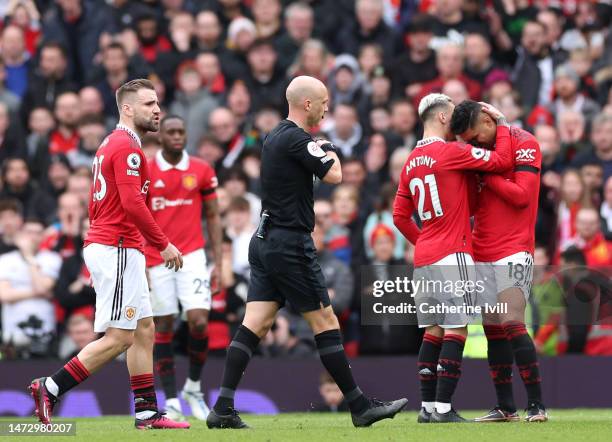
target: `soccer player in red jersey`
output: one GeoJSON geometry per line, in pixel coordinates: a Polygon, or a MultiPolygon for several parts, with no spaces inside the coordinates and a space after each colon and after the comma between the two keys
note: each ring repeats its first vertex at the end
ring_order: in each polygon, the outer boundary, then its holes
{"type": "Polygon", "coordinates": [[[152,292],[152,307],[156,330],[154,355],[156,371],[161,380],[166,397],[165,411],[168,417],[177,420],[185,420],[177,394],[172,345],[174,318],[179,311],[179,301],[187,319],[189,330],[188,348],[189,362],[189,374],[180,395],[189,403],[193,416],[200,420],[206,420],[209,410],[204,400],[200,383],[201,372],[208,352],[207,324],[211,303],[211,293],[204,249],[205,244],[201,219],[204,206],[208,236],[212,245],[214,263],[212,279],[217,292],[221,267],[221,254],[222,232],[216,194],[217,178],[212,167],[205,162],[185,153],[186,137],[185,121],[181,117],[171,115],[164,118],[159,125],[162,148],[149,163],[151,185],[149,191],[149,207],[156,221],[169,238],[183,253],[184,267],[177,272],[168,272],[155,247],[147,244],[145,251],[152,292]]]}
{"type": "MultiPolygon", "coordinates": [[[[517,127],[510,127],[510,137],[514,168],[501,174],[487,174],[482,177],[474,219],[473,242],[478,280],[486,282],[482,304],[495,305],[507,305],[507,312],[494,313],[483,311],[483,326],[488,342],[488,358],[491,376],[495,386],[498,403],[488,414],[475,420],[480,422],[513,421],[519,420],[512,392],[512,365],[515,360],[527,392],[528,400],[526,420],[530,422],[542,422],[548,419],[542,400],[540,373],[534,344],[526,329],[524,316],[526,303],[530,293],[533,273],[533,256],[535,245],[535,227],[538,205],[541,163],[542,159],[539,144],[532,134],[517,127]]],[[[465,141],[490,149],[494,148],[497,128],[494,122],[478,102],[464,101],[456,107],[451,120],[451,130],[465,141]]]]}
{"type": "Polygon", "coordinates": [[[424,126],[423,139],[419,141],[407,160],[401,174],[393,211],[394,223],[415,247],[413,280],[426,282],[426,290],[416,289],[415,298],[419,326],[426,328],[419,355],[418,369],[421,384],[422,406],[417,422],[466,422],[451,406],[451,399],[461,374],[461,362],[468,324],[472,317],[472,285],[475,278],[472,255],[472,245],[468,191],[472,170],[498,172],[511,168],[512,162],[507,122],[501,113],[492,107],[485,108],[497,121],[497,151],[493,152],[461,143],[447,141],[455,138],[449,129],[454,106],[450,98],[442,94],[429,94],[420,101],[418,112],[424,126]],[[446,314],[427,313],[432,301],[447,307],[446,314]],[[456,292],[447,293],[429,282],[439,282],[441,287],[450,281],[456,292]],[[423,229],[419,230],[412,218],[416,207],[423,229]]]}
{"type": "Polygon", "coordinates": [[[158,131],[160,110],[153,84],[149,80],[137,79],[123,85],[115,92],[121,119],[116,128],[102,143],[93,161],[93,179],[89,202],[90,229],[85,240],[84,259],[91,275],[96,293],[96,309],[94,329],[98,333],[106,332],[103,337],[89,344],[54,375],[33,380],[29,387],[35,402],[36,415],[43,424],[49,423],[58,397],[77,385],[114,358],[127,351],[127,363],[133,393],[136,416],[135,425],[137,429],[154,428],[189,428],[189,423],[172,421],[158,412],[153,379],[153,358],[154,326],[145,271],[144,240],[153,245],[169,269],[179,270],[182,266],[182,257],[178,249],[170,243],[154,220],[146,204],[146,197],[149,187],[149,173],[140,140],[147,131],[158,131]]]}

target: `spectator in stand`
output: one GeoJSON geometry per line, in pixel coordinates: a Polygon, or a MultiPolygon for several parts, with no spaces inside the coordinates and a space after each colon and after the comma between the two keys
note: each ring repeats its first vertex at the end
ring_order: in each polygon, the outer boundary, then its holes
{"type": "Polygon", "coordinates": [[[365,88],[365,79],[360,70],[357,59],[351,55],[347,54],[343,54],[335,58],[333,70],[330,73],[328,84],[330,92],[330,100],[333,108],[341,104],[357,105],[366,93],[365,88]]]}
{"type": "Polygon", "coordinates": [[[195,65],[197,70],[200,75],[202,82],[201,87],[206,90],[213,96],[218,99],[222,98],[226,90],[227,86],[225,77],[222,71],[218,55],[213,52],[208,51],[199,53],[195,60],[195,65]]]}
{"type": "Polygon", "coordinates": [[[41,35],[40,22],[40,14],[33,0],[10,0],[5,18],[6,23],[20,27],[24,31],[25,47],[31,57],[35,55],[41,35]]]}
{"type": "Polygon", "coordinates": [[[52,292],[61,264],[61,259],[55,252],[39,251],[39,245],[41,241],[44,227],[39,221],[29,220],[24,223],[22,228],[15,238],[16,250],[0,255],[0,302],[2,306],[2,336],[4,344],[9,343],[19,349],[33,355],[48,356],[49,347],[55,332],[55,315],[53,303],[51,302],[52,292]]]}
{"type": "Polygon", "coordinates": [[[364,220],[359,217],[359,192],[355,187],[347,184],[343,184],[336,187],[333,192],[331,202],[332,202],[334,222],[338,227],[348,229],[348,236],[347,241],[344,245],[348,252],[348,257],[343,258],[336,253],[336,256],[351,266],[354,272],[358,272],[359,266],[365,262],[365,251],[363,237],[363,230],[364,220]]]}
{"type": "Polygon", "coordinates": [[[593,207],[599,207],[601,203],[601,199],[603,187],[603,166],[598,162],[593,162],[589,163],[587,162],[582,165],[580,169],[580,174],[585,186],[585,191],[590,195],[593,207]]]}
{"type": "Polygon", "coordinates": [[[91,171],[90,173],[91,168],[83,169],[82,168],[77,170],[69,177],[67,189],[67,193],[72,193],[78,196],[81,203],[83,207],[87,208],[89,203],[90,195],[90,190],[92,182],[91,171]],[[82,171],[85,173],[78,173],[82,171]]]}
{"type": "Polygon", "coordinates": [[[215,168],[217,175],[221,169],[221,161],[225,154],[225,152],[220,142],[214,137],[210,135],[206,135],[201,138],[197,147],[197,156],[207,162],[215,168]]]}
{"type": "Polygon", "coordinates": [[[401,145],[405,146],[411,149],[416,145],[416,135],[415,130],[417,122],[417,118],[415,108],[409,100],[405,99],[397,99],[391,103],[391,132],[401,139],[401,145]]]}
{"type": "Polygon", "coordinates": [[[370,111],[368,116],[369,120],[368,121],[369,125],[370,133],[375,132],[380,132],[385,133],[391,130],[391,115],[389,109],[385,106],[374,106],[370,111]]]}
{"type": "Polygon", "coordinates": [[[543,24],[545,31],[545,43],[549,46],[553,58],[556,64],[564,63],[568,58],[568,53],[562,46],[561,39],[565,22],[565,17],[557,10],[553,8],[548,8],[540,11],[537,15],[537,21],[543,24]]]}
{"type": "Polygon", "coordinates": [[[314,77],[324,82],[327,81],[329,70],[329,56],[328,51],[325,45],[321,40],[311,39],[303,43],[299,52],[293,65],[288,68],[288,73],[290,77],[305,75],[314,77]]]}
{"type": "Polygon", "coordinates": [[[237,17],[232,20],[227,32],[227,45],[230,52],[228,58],[228,62],[231,69],[227,74],[233,79],[240,78],[244,78],[248,71],[247,56],[249,49],[253,44],[257,37],[257,31],[254,23],[246,17],[237,17]]]}
{"type": "Polygon", "coordinates": [[[512,79],[514,86],[521,96],[526,107],[531,108],[537,105],[548,106],[552,103],[553,81],[553,73],[556,66],[550,52],[550,48],[546,41],[546,28],[541,22],[531,20],[525,23],[522,30],[521,45],[517,49],[517,59],[514,65],[512,79]]]}
{"type": "Polygon", "coordinates": [[[57,154],[50,157],[50,161],[45,169],[46,173],[44,178],[41,182],[45,189],[54,199],[57,205],[58,198],[66,191],[69,178],[72,172],[72,169],[68,160],[64,154],[57,154]]]}
{"type": "MultiPolygon", "coordinates": [[[[394,322],[390,315],[383,315],[380,319],[382,323],[375,325],[361,325],[360,330],[360,354],[397,354],[418,353],[418,345],[422,331],[416,325],[416,316],[413,317],[415,325],[401,325],[394,322]]],[[[395,233],[390,227],[384,224],[378,224],[372,231],[368,240],[373,252],[373,256],[369,263],[372,267],[372,271],[368,273],[368,277],[372,277],[378,280],[393,280],[397,277],[412,276],[412,266],[406,266],[404,259],[394,259],[395,233]]],[[[388,295],[394,300],[386,302],[396,303],[400,301],[400,297],[406,297],[402,301],[413,302],[409,296],[397,293],[388,295]]],[[[362,296],[372,296],[371,280],[362,285],[363,289],[362,296]]]]}
{"type": "Polygon", "coordinates": [[[234,272],[246,278],[248,277],[250,269],[248,258],[248,246],[252,235],[255,230],[255,226],[252,222],[251,210],[250,205],[247,199],[243,197],[234,197],[231,201],[227,211],[227,227],[226,232],[232,241],[232,251],[233,259],[232,268],[234,272]]]}
{"type": "Polygon", "coordinates": [[[267,105],[271,105],[282,109],[286,108],[285,92],[288,82],[285,73],[280,67],[277,62],[278,58],[275,48],[271,40],[257,40],[251,46],[248,51],[247,58],[249,69],[245,81],[251,93],[252,109],[256,111],[267,105]]]}
{"type": "Polygon", "coordinates": [[[468,91],[465,85],[460,81],[456,79],[449,79],[444,85],[441,92],[451,98],[452,102],[456,105],[464,101],[469,99],[468,91]]]}
{"type": "Polygon", "coordinates": [[[160,53],[168,52],[172,49],[172,45],[166,36],[161,33],[157,19],[153,13],[140,15],[136,20],[135,27],[140,45],[140,52],[145,61],[152,65],[155,63],[160,53]]]}
{"type": "Polygon", "coordinates": [[[218,107],[210,113],[208,124],[210,131],[213,136],[222,146],[224,153],[224,157],[222,161],[222,166],[227,169],[231,168],[242,152],[245,146],[245,137],[240,133],[236,119],[233,113],[228,108],[222,107],[218,107]]]}
{"type": "Polygon", "coordinates": [[[476,31],[488,35],[489,29],[487,25],[482,21],[473,19],[466,14],[464,10],[464,1],[458,0],[448,0],[435,2],[432,12],[435,18],[433,25],[433,30],[436,36],[447,37],[451,30],[461,33],[474,32],[476,31]]]}
{"type": "Polygon", "coordinates": [[[74,83],[70,80],[67,74],[68,61],[65,49],[57,43],[51,42],[47,42],[41,47],[40,52],[39,61],[30,78],[25,94],[21,111],[25,121],[31,111],[37,107],[45,107],[49,109],[53,109],[58,96],[66,92],[76,90],[74,83]]]}
{"type": "Polygon", "coordinates": [[[218,105],[217,100],[205,89],[201,87],[202,81],[200,75],[193,62],[186,62],[179,67],[177,74],[178,90],[175,95],[175,99],[170,106],[169,110],[171,114],[175,114],[184,119],[187,130],[187,140],[186,149],[191,154],[195,153],[197,141],[206,133],[208,128],[206,124],[212,112],[218,105]]]}
{"type": "Polygon", "coordinates": [[[23,30],[17,26],[13,25],[9,25],[3,29],[0,38],[0,53],[6,72],[6,88],[20,98],[24,96],[28,86],[30,67],[29,55],[25,49],[25,38],[23,30]]]}
{"type": "Polygon", "coordinates": [[[572,163],[576,168],[587,162],[597,162],[602,165],[604,172],[604,180],[607,180],[612,174],[612,114],[603,113],[597,116],[593,121],[591,133],[591,138],[592,148],[578,154],[574,159],[572,163]]]}
{"type": "Polygon", "coordinates": [[[356,108],[349,104],[336,104],[333,114],[333,121],[330,128],[325,131],[328,139],[336,146],[338,154],[342,157],[349,157],[353,156],[361,158],[365,151],[366,147],[363,141],[363,129],[359,121],[356,108]]]}
{"type": "Polygon", "coordinates": [[[445,83],[451,79],[456,79],[464,83],[472,100],[480,100],[482,91],[480,84],[476,81],[469,78],[464,72],[464,52],[461,46],[453,42],[449,42],[444,44],[436,49],[436,65],[438,72],[438,77],[432,80],[422,84],[422,86],[413,97],[413,102],[416,107],[422,98],[431,93],[440,92],[445,83]]]}
{"type": "Polygon", "coordinates": [[[132,78],[128,70],[128,55],[125,48],[121,43],[114,42],[107,45],[102,52],[102,65],[100,70],[92,81],[92,85],[96,87],[102,96],[104,104],[104,115],[113,117],[118,120],[118,111],[115,96],[115,91],[123,84],[132,78]]]}
{"type": "Polygon", "coordinates": [[[383,17],[384,4],[382,0],[357,0],[355,3],[355,11],[356,21],[346,26],[342,27],[340,31],[337,35],[336,45],[338,53],[347,53],[357,57],[361,45],[371,43],[377,43],[383,50],[385,62],[390,62],[399,51],[399,40],[395,32],[384,22],[383,17]]]}
{"type": "Polygon", "coordinates": [[[487,36],[484,34],[473,32],[466,35],[464,40],[465,62],[465,75],[481,84],[485,83],[488,76],[494,73],[504,73],[491,56],[492,52],[492,48],[487,36]]]}
{"type": "Polygon", "coordinates": [[[23,208],[20,202],[17,199],[3,198],[0,201],[0,255],[16,250],[15,240],[18,233],[21,229],[23,224],[23,208]]]}
{"type": "Polygon", "coordinates": [[[516,91],[512,91],[512,92],[500,98],[498,103],[500,111],[505,115],[508,121],[512,126],[516,126],[522,128],[525,126],[523,122],[523,108],[520,95],[516,91]]]}
{"type": "Polygon", "coordinates": [[[586,260],[587,266],[608,266],[612,264],[612,243],[606,240],[601,230],[601,223],[598,211],[594,208],[588,207],[580,209],[576,216],[576,234],[572,237],[561,251],[565,251],[569,247],[574,246],[578,248],[584,253],[586,260]]]}
{"type": "Polygon", "coordinates": [[[396,97],[411,97],[417,95],[422,84],[435,79],[437,73],[435,52],[429,46],[432,36],[432,28],[433,24],[431,16],[424,14],[418,14],[413,16],[406,30],[405,38],[407,47],[402,53],[393,60],[390,68],[393,87],[393,95],[396,97]]]}
{"type": "Polygon", "coordinates": [[[246,133],[252,124],[251,117],[251,97],[250,92],[243,80],[236,80],[229,89],[226,100],[228,108],[232,111],[237,121],[240,132],[247,134],[246,133]]]}
{"type": "Polygon", "coordinates": [[[86,207],[83,206],[77,194],[68,192],[64,192],[58,199],[58,222],[52,225],[46,232],[40,247],[44,250],[51,250],[58,253],[64,260],[76,254],[82,245],[81,235],[83,226],[82,224],[83,220],[86,216],[86,207]]]}
{"type": "Polygon", "coordinates": [[[7,72],[2,58],[0,58],[0,103],[5,104],[11,114],[16,115],[18,111],[21,104],[21,98],[13,92],[7,89],[6,88],[6,84],[7,72]]]}
{"type": "Polygon", "coordinates": [[[393,258],[397,260],[403,259],[407,243],[406,239],[394,225],[393,220],[392,210],[396,189],[390,183],[386,183],[381,189],[376,210],[371,212],[366,220],[363,231],[364,241],[367,258],[371,260],[375,254],[370,240],[375,229],[383,225],[390,228],[394,235],[393,240],[394,245],[393,254],[393,258]]]}
{"type": "Polygon", "coordinates": [[[104,115],[104,102],[101,94],[99,90],[92,86],[87,86],[80,89],[79,94],[81,105],[82,116],[94,115],[104,119],[104,125],[108,133],[112,131],[117,123],[117,119],[111,116],[104,115]]]}
{"type": "Polygon", "coordinates": [[[44,107],[37,107],[29,114],[28,123],[29,134],[26,138],[25,142],[27,162],[30,166],[32,177],[37,180],[42,179],[46,173],[45,167],[47,167],[49,157],[48,146],[49,134],[54,129],[56,124],[52,112],[48,109],[44,107]]]}
{"type": "Polygon", "coordinates": [[[559,115],[557,124],[562,147],[561,157],[565,164],[569,163],[579,154],[584,153],[589,150],[590,145],[585,138],[587,133],[586,128],[586,122],[584,116],[579,112],[572,110],[566,110],[559,115]]]}
{"type": "Polygon", "coordinates": [[[281,16],[282,8],[279,0],[253,0],[251,8],[255,23],[258,38],[267,39],[273,39],[279,37],[284,29],[282,29],[281,16]]]}
{"type": "Polygon", "coordinates": [[[43,21],[44,41],[57,41],[64,47],[71,56],[69,60],[69,77],[79,85],[85,80],[86,74],[91,68],[98,46],[100,36],[104,30],[113,30],[112,18],[105,4],[98,2],[92,2],[80,0],[58,0],[56,6],[51,6],[43,21]]]}
{"type": "Polygon", "coordinates": [[[66,338],[60,343],[59,356],[60,358],[67,361],[78,354],[87,344],[97,339],[98,335],[94,332],[94,323],[92,314],[78,312],[70,316],[66,325],[66,338]]]}
{"type": "Polygon", "coordinates": [[[89,227],[89,220],[85,217],[80,219],[77,235],[70,238],[74,243],[75,248],[72,254],[63,258],[57,281],[53,291],[55,300],[63,310],[63,316],[68,319],[74,312],[83,312],[93,316],[96,299],[96,295],[91,283],[91,278],[88,270],[83,258],[83,242],[89,227]]]}
{"type": "Polygon", "coordinates": [[[580,84],[580,78],[573,68],[569,65],[565,64],[557,67],[555,71],[555,77],[554,90],[557,97],[551,107],[551,112],[555,115],[559,116],[566,111],[571,110],[583,115],[588,125],[600,111],[599,105],[594,101],[586,96],[579,90],[580,84]]]}
{"type": "Polygon", "coordinates": [[[79,122],[78,129],[79,142],[77,150],[68,153],[67,157],[72,168],[83,167],[91,168],[96,151],[100,146],[108,132],[105,126],[103,118],[100,114],[84,114],[79,122]]]}
{"type": "Polygon", "coordinates": [[[249,191],[249,177],[242,168],[236,166],[221,175],[220,180],[221,186],[227,191],[229,199],[242,198],[248,200],[251,213],[251,223],[257,225],[259,222],[261,211],[261,199],[249,191]]]}
{"type": "Polygon", "coordinates": [[[30,173],[27,164],[23,158],[6,158],[2,164],[2,177],[3,187],[0,193],[0,197],[5,198],[14,198],[20,201],[24,209],[24,218],[28,219],[33,218],[43,220],[45,225],[51,224],[55,217],[55,201],[49,194],[30,179],[30,173]]]}
{"type": "Polygon", "coordinates": [[[78,94],[71,92],[65,92],[57,97],[55,105],[54,113],[57,123],[57,127],[50,133],[49,138],[48,152],[52,155],[59,153],[67,154],[78,149],[79,137],[77,129],[81,115],[80,99],[78,94]]]}
{"type": "Polygon", "coordinates": [[[367,80],[371,81],[377,72],[380,75],[381,69],[384,74],[383,63],[383,52],[381,47],[378,44],[372,43],[362,45],[360,48],[357,59],[359,64],[359,68],[361,72],[367,80]]]}
{"type": "Polygon", "coordinates": [[[574,169],[566,169],[561,177],[560,198],[557,217],[557,233],[558,246],[561,251],[567,249],[569,241],[576,235],[576,215],[581,208],[588,208],[591,204],[591,199],[587,192],[579,172],[574,169]]]}
{"type": "Polygon", "coordinates": [[[279,62],[282,70],[286,71],[295,60],[302,45],[312,37],[314,25],[314,13],[310,5],[305,2],[296,2],[291,4],[285,9],[284,16],[284,21],[286,32],[278,37],[275,42],[278,54],[279,62]]]}
{"type": "Polygon", "coordinates": [[[25,140],[21,132],[19,124],[15,122],[16,118],[11,116],[8,108],[6,104],[0,101],[0,162],[3,162],[6,158],[15,157],[25,157],[27,153],[25,140]]]}

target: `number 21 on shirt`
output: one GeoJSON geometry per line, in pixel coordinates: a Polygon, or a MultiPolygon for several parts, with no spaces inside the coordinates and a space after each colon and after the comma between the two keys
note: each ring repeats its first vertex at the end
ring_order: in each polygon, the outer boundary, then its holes
{"type": "Polygon", "coordinates": [[[421,221],[426,221],[431,219],[432,215],[431,211],[424,211],[426,192],[426,187],[427,187],[431,204],[437,218],[443,215],[443,211],[441,205],[436,180],[434,174],[429,174],[424,177],[424,181],[420,178],[416,177],[410,180],[409,187],[413,197],[417,196],[416,192],[418,189],[418,198],[417,209],[421,221]]]}
{"type": "Polygon", "coordinates": [[[93,170],[93,185],[94,189],[93,194],[93,198],[94,202],[102,200],[106,194],[107,188],[106,182],[101,170],[102,168],[102,163],[104,159],[104,155],[94,157],[92,168],[93,170]],[[99,184],[99,191],[98,188],[98,182],[99,184]]]}

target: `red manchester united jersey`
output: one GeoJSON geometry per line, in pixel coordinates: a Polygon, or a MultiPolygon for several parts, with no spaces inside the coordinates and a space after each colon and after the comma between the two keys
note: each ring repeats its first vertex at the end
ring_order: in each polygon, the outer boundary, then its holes
{"type": "Polygon", "coordinates": [[[394,220],[398,211],[411,214],[416,208],[423,228],[416,241],[414,262],[417,267],[432,264],[453,253],[462,252],[472,254],[472,246],[468,194],[469,170],[500,171],[509,168],[513,162],[510,154],[508,128],[499,126],[497,140],[500,147],[496,153],[480,148],[456,142],[448,143],[437,137],[421,140],[411,153],[402,171],[394,207],[394,220]]]}
{"type": "Polygon", "coordinates": [[[479,262],[493,262],[516,253],[527,251],[533,254],[535,243],[535,225],[537,214],[539,191],[539,177],[542,159],[539,145],[535,137],[528,132],[513,126],[510,131],[511,148],[514,160],[514,168],[500,175],[484,177],[484,185],[480,187],[473,234],[474,257],[479,262]]]}
{"type": "Polygon", "coordinates": [[[139,249],[144,252],[144,238],[158,250],[162,250],[168,245],[168,240],[156,224],[146,204],[146,196],[149,186],[149,173],[145,157],[140,146],[140,141],[137,135],[127,127],[117,125],[117,129],[105,138],[97,152],[93,162],[93,181],[90,193],[89,210],[90,228],[85,241],[85,246],[91,243],[95,243],[139,249]]]}
{"type": "MultiPolygon", "coordinates": [[[[154,158],[149,161],[149,167],[151,183],[149,190],[149,207],[156,221],[172,243],[184,254],[192,252],[205,246],[205,242],[201,227],[202,201],[216,198],[217,179],[214,170],[207,163],[184,152],[179,164],[173,165],[167,162],[159,151],[154,158]]],[[[147,262],[147,266],[154,266],[162,263],[161,257],[152,246],[147,245],[145,249],[147,262]]]]}

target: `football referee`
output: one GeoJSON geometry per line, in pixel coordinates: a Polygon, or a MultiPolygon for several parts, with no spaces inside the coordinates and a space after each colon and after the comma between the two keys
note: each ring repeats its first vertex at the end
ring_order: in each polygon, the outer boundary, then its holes
{"type": "Polygon", "coordinates": [[[270,132],[264,143],[261,160],[262,212],[260,223],[249,244],[249,259],[251,274],[245,317],[229,347],[219,397],[207,420],[208,428],[248,428],[234,408],[234,395],[240,380],[259,341],[270,329],[280,308],[288,301],[294,309],[302,314],[312,329],[322,363],[337,383],[350,407],[353,424],[357,426],[368,426],[381,419],[394,417],[408,402],[405,398],[390,402],[383,402],[367,398],[356,384],[343,348],[338,321],[330,305],[330,300],[311,235],[314,225],[313,194],[313,175],[327,183],[338,184],[342,178],[340,162],[332,144],[325,140],[314,141],[307,130],[319,124],[328,109],[328,93],[324,84],[315,78],[300,75],[291,81],[286,92],[289,109],[288,118],[282,121],[270,132]]]}

